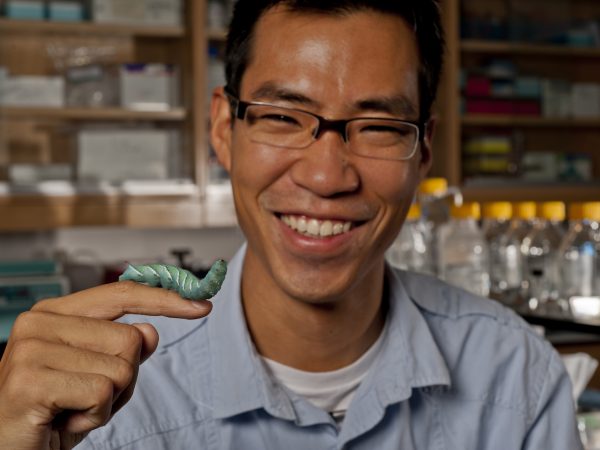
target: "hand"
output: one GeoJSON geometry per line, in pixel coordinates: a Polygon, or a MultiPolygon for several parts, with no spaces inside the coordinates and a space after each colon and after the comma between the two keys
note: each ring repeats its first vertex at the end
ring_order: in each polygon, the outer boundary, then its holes
{"type": "Polygon", "coordinates": [[[175,292],[131,282],[120,282],[104,285],[63,297],[39,302],[31,310],[20,315],[15,322],[4,355],[0,363],[0,450],[68,450],[78,444],[90,431],[107,423],[111,418],[131,397],[140,364],[152,354],[158,345],[157,329],[148,324],[128,325],[112,321],[126,314],[158,315],[191,319],[207,316],[211,309],[211,303],[207,301],[193,302],[180,298],[175,292]]]}

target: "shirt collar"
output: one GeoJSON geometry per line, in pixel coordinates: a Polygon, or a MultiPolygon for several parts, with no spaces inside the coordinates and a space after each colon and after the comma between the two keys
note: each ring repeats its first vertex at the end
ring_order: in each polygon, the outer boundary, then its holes
{"type": "Polygon", "coordinates": [[[244,244],[229,263],[227,276],[222,287],[213,302],[213,310],[209,316],[208,325],[213,391],[213,400],[214,414],[216,418],[225,418],[263,407],[271,415],[292,421],[295,417],[290,399],[271,377],[267,373],[258,355],[248,332],[242,306],[240,288],[243,263],[247,245],[244,244]]]}
{"type": "MultiPolygon", "coordinates": [[[[389,284],[390,300],[389,316],[390,324],[388,328],[390,334],[382,361],[388,360],[393,363],[402,362],[407,377],[403,379],[407,387],[414,388],[436,385],[450,385],[450,377],[447,365],[430,331],[429,326],[417,305],[417,301],[406,289],[402,277],[405,273],[392,269],[388,266],[386,270],[386,276],[389,284]]],[[[399,365],[390,369],[400,369],[399,365]]],[[[440,302],[439,298],[430,300],[440,302]]],[[[391,374],[398,370],[389,370],[391,374]]]]}
{"type": "MultiPolygon", "coordinates": [[[[240,289],[242,270],[246,249],[245,243],[231,261],[223,287],[214,299],[212,312],[207,323],[214,397],[213,402],[215,417],[223,418],[262,408],[274,416],[290,420],[297,420],[292,401],[285,391],[270,377],[259,357],[248,332],[242,307],[240,289]]],[[[407,293],[397,272],[388,268],[386,274],[389,284],[389,301],[387,336],[378,358],[376,370],[370,371],[357,392],[357,397],[366,396],[374,388],[381,408],[408,398],[412,388],[439,385],[450,385],[450,376],[445,362],[419,309],[407,293]]]]}
{"type": "Polygon", "coordinates": [[[387,406],[404,401],[412,395],[413,389],[437,386],[450,386],[450,377],[447,365],[430,331],[427,323],[421,312],[405,288],[398,271],[387,267],[386,272],[389,293],[388,324],[383,345],[375,365],[361,384],[344,421],[342,429],[342,441],[346,442],[366,432],[377,424],[383,416],[387,406]]]}

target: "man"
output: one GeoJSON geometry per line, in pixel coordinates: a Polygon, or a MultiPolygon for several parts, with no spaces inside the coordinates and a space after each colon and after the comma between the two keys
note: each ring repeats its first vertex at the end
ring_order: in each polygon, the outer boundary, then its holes
{"type": "Polygon", "coordinates": [[[104,425],[131,395],[139,362],[155,352],[139,373],[135,396],[107,425],[87,435],[80,449],[440,449],[483,450],[500,449],[581,449],[576,433],[569,380],[556,353],[513,314],[491,301],[477,298],[430,278],[394,271],[384,264],[384,253],[400,229],[417,186],[430,167],[433,121],[429,115],[440,72],[442,48],[437,5],[433,0],[395,1],[238,1],[228,41],[227,88],[214,92],[211,112],[213,145],[222,164],[230,173],[239,221],[248,242],[233,259],[224,285],[208,318],[188,322],[159,318],[152,321],[162,339],[157,352],[157,331],[141,318],[129,319],[133,325],[109,322],[127,312],[195,319],[210,313],[209,304],[193,306],[161,290],[122,282],[42,303],[18,320],[0,370],[0,442],[12,450],[70,448],[91,430],[104,425]]]}

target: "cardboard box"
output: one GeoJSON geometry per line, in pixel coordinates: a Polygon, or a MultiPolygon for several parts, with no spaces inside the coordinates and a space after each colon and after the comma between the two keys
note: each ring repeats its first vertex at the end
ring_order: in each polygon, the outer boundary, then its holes
{"type": "Polygon", "coordinates": [[[167,110],[179,105],[179,92],[178,71],[174,66],[163,64],[125,64],[120,67],[119,74],[119,78],[121,101],[121,107],[139,110],[167,110]]]}
{"type": "Polygon", "coordinates": [[[92,21],[100,23],[118,23],[141,24],[159,26],[178,26],[182,24],[183,12],[183,4],[181,0],[92,0],[92,21]]]}
{"type": "Polygon", "coordinates": [[[78,133],[78,150],[77,173],[78,180],[84,182],[99,182],[106,181],[114,183],[119,183],[129,180],[163,180],[169,178],[170,156],[174,149],[174,133],[166,130],[142,129],[137,130],[119,129],[101,130],[83,130],[78,133]]]}
{"type": "Polygon", "coordinates": [[[7,106],[46,107],[63,107],[65,102],[65,83],[63,77],[54,76],[50,77],[44,76],[15,76],[5,78],[0,85],[0,105],[7,106]]]}

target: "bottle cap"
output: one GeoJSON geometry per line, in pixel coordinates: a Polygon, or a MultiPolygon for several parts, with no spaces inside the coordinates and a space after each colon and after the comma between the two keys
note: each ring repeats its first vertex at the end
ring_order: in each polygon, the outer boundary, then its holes
{"type": "Polygon", "coordinates": [[[581,205],[582,209],[582,218],[588,220],[596,221],[600,221],[600,202],[586,202],[581,205]]]}
{"type": "Polygon", "coordinates": [[[411,205],[407,215],[407,220],[416,220],[420,218],[421,216],[421,209],[419,204],[415,203],[411,204],[411,205]]]}
{"type": "Polygon", "coordinates": [[[512,204],[509,202],[501,201],[499,202],[491,202],[483,204],[482,213],[483,217],[486,218],[501,220],[509,220],[512,216],[512,204]]]}
{"type": "Polygon", "coordinates": [[[459,206],[455,205],[452,205],[451,210],[451,217],[458,219],[472,219],[479,220],[481,215],[481,211],[480,204],[476,202],[466,202],[459,206]]]}
{"type": "Polygon", "coordinates": [[[513,217],[519,219],[526,220],[530,220],[535,218],[536,214],[536,203],[531,201],[526,201],[524,202],[519,202],[513,203],[513,217]]]}
{"type": "Polygon", "coordinates": [[[579,202],[577,203],[570,203],[568,209],[568,214],[569,220],[574,221],[578,221],[583,219],[584,218],[583,213],[583,203],[579,202]]]}
{"type": "Polygon", "coordinates": [[[448,183],[445,178],[437,177],[432,178],[427,178],[420,183],[419,190],[420,194],[433,195],[438,195],[443,194],[447,191],[448,187],[448,183]]]}
{"type": "Polygon", "coordinates": [[[565,219],[566,212],[565,209],[565,204],[562,202],[544,202],[539,205],[539,216],[544,219],[552,221],[561,221],[565,219]]]}

